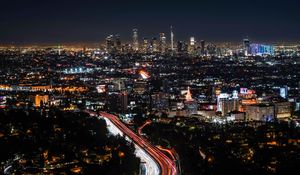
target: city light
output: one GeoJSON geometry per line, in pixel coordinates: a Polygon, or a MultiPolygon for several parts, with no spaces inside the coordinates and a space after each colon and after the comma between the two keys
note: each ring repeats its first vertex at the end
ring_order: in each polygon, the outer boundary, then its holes
{"type": "Polygon", "coordinates": [[[34,0],[24,2],[6,1],[1,2],[0,56],[0,174],[65,174],[146,175],[208,175],[243,174],[272,175],[291,174],[299,171],[300,159],[300,18],[299,10],[300,1],[288,0],[283,1],[265,0],[261,2],[240,2],[229,0],[225,2],[209,1],[126,1],[122,0],[104,1],[73,1],[69,3],[53,0],[43,4],[34,0]]]}
{"type": "Polygon", "coordinates": [[[140,70],[139,72],[140,76],[144,79],[149,79],[150,77],[149,73],[144,70],[140,70]]]}

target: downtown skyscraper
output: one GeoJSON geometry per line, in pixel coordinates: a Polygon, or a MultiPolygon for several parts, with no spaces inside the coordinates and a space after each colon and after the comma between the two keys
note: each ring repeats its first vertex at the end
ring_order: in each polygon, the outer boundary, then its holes
{"type": "Polygon", "coordinates": [[[171,26],[170,30],[171,44],[171,51],[174,51],[174,38],[173,27],[171,26]]]}
{"type": "Polygon", "coordinates": [[[134,51],[138,51],[139,49],[138,33],[138,30],[137,29],[133,29],[133,49],[134,51]]]}
{"type": "Polygon", "coordinates": [[[166,40],[165,33],[160,33],[159,36],[160,36],[159,43],[159,49],[160,53],[165,53],[167,47],[166,44],[166,40]]]}

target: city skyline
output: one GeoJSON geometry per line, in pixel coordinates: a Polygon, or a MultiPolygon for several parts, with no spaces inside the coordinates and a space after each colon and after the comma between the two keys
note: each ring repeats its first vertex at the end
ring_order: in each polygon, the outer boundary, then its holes
{"type": "Polygon", "coordinates": [[[53,1],[43,4],[34,0],[23,2],[15,2],[17,1],[4,2],[1,7],[0,18],[2,22],[0,30],[0,43],[54,43],[77,42],[98,42],[102,41],[110,34],[120,34],[122,40],[131,41],[131,33],[132,29],[137,28],[141,36],[157,36],[160,32],[169,33],[170,26],[174,26],[175,40],[183,40],[192,36],[200,39],[218,41],[239,41],[243,38],[248,37],[254,40],[270,42],[296,42],[300,39],[299,28],[300,30],[299,17],[297,10],[298,2],[294,0],[288,0],[283,3],[278,0],[272,1],[268,0],[261,3],[260,1],[242,2],[236,0],[212,2],[207,1],[199,2],[191,0],[183,4],[178,2],[166,1],[161,2],[157,1],[145,2],[141,2],[133,0],[129,2],[124,2],[117,0],[106,2],[87,1],[89,2],[69,1],[60,2],[58,1],[53,1]]]}
{"type": "Polygon", "coordinates": [[[164,0],[111,0],[107,1],[91,0],[54,0],[48,1],[26,0],[11,0],[1,2],[0,12],[0,174],[8,175],[15,174],[122,175],[220,175],[234,174],[261,175],[283,175],[298,171],[300,164],[300,26],[299,0],[188,0],[184,1],[164,0]]]}

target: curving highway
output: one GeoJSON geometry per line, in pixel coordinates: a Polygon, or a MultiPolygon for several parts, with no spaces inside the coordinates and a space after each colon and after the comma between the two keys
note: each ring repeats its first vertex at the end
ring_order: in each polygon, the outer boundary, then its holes
{"type": "MultiPolygon", "coordinates": [[[[160,168],[159,166],[151,156],[141,147],[138,144],[134,143],[135,148],[135,152],[136,156],[140,158],[143,163],[142,162],[141,167],[142,165],[140,175],[150,175],[159,174],[160,170],[160,168]]],[[[102,118],[107,122],[107,127],[110,133],[114,135],[124,135],[124,133],[113,123],[107,118],[105,117],[102,118]]],[[[130,142],[132,142],[132,139],[125,135],[125,139],[130,142]]]]}
{"type": "MultiPolygon", "coordinates": [[[[115,116],[104,112],[100,112],[100,116],[104,118],[109,126],[111,130],[116,130],[118,134],[123,135],[124,135],[127,140],[133,141],[136,147],[137,155],[137,156],[141,158],[141,160],[145,162],[145,170],[146,172],[141,174],[154,175],[177,175],[179,174],[177,170],[176,165],[172,160],[160,151],[160,150],[144,139],[138,136],[130,129],[126,126],[115,116]]],[[[92,116],[98,116],[96,112],[90,111],[85,111],[88,113],[92,116]]]]}

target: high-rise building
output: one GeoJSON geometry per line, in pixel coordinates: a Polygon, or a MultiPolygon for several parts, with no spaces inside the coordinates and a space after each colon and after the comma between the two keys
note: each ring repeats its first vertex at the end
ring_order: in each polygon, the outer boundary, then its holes
{"type": "Polygon", "coordinates": [[[148,38],[143,38],[143,48],[142,49],[144,53],[149,52],[149,43],[148,38]]]}
{"type": "Polygon", "coordinates": [[[229,94],[225,93],[221,93],[221,94],[217,96],[217,111],[222,113],[222,117],[223,116],[228,112],[229,112],[228,102],[227,104],[226,101],[228,101],[229,98],[229,94]]]}
{"type": "Polygon", "coordinates": [[[158,46],[157,39],[154,37],[153,36],[151,43],[151,52],[158,52],[158,46]]]}
{"type": "Polygon", "coordinates": [[[139,49],[138,33],[138,30],[137,29],[133,29],[133,49],[134,51],[138,51],[139,49]]]}
{"type": "Polygon", "coordinates": [[[204,55],[205,53],[205,41],[203,40],[200,41],[201,49],[201,55],[204,55]]]}
{"type": "Polygon", "coordinates": [[[182,54],[186,54],[188,50],[188,44],[186,42],[182,41],[178,41],[177,44],[177,49],[178,53],[182,54]]]}
{"type": "Polygon", "coordinates": [[[171,33],[170,32],[171,35],[171,51],[174,51],[174,37],[173,28],[172,25],[170,29],[171,33]]]}
{"type": "Polygon", "coordinates": [[[190,37],[189,48],[189,52],[190,54],[194,54],[196,49],[195,42],[196,44],[195,37],[190,37]]]}
{"type": "Polygon", "coordinates": [[[118,52],[121,52],[122,50],[122,48],[120,36],[118,33],[117,35],[115,35],[116,48],[118,52]]]}
{"type": "Polygon", "coordinates": [[[60,45],[58,47],[58,54],[60,57],[62,50],[62,49],[60,45]]]}
{"type": "Polygon", "coordinates": [[[196,43],[195,38],[195,37],[190,37],[190,46],[195,46],[195,41],[196,43]]]}
{"type": "Polygon", "coordinates": [[[107,52],[111,53],[112,51],[113,53],[114,47],[114,36],[112,35],[110,35],[106,37],[106,48],[107,52]]]}
{"type": "Polygon", "coordinates": [[[217,96],[217,111],[222,113],[222,116],[224,116],[228,114],[229,112],[238,111],[239,111],[239,102],[238,91],[234,90],[232,94],[225,93],[221,93],[218,95],[217,96]]]}
{"type": "Polygon", "coordinates": [[[230,111],[239,111],[239,102],[238,91],[236,90],[234,90],[232,94],[232,101],[231,99],[232,103],[231,106],[230,111]]]}
{"type": "Polygon", "coordinates": [[[245,55],[249,55],[250,53],[250,40],[248,39],[244,39],[243,41],[244,47],[245,55]]]}
{"type": "Polygon", "coordinates": [[[210,55],[215,55],[216,53],[216,49],[217,49],[215,44],[211,43],[210,42],[207,46],[207,53],[210,55]]]}
{"type": "Polygon", "coordinates": [[[165,53],[166,49],[166,38],[164,33],[160,33],[159,49],[160,53],[163,53],[161,54],[165,53]]]}

